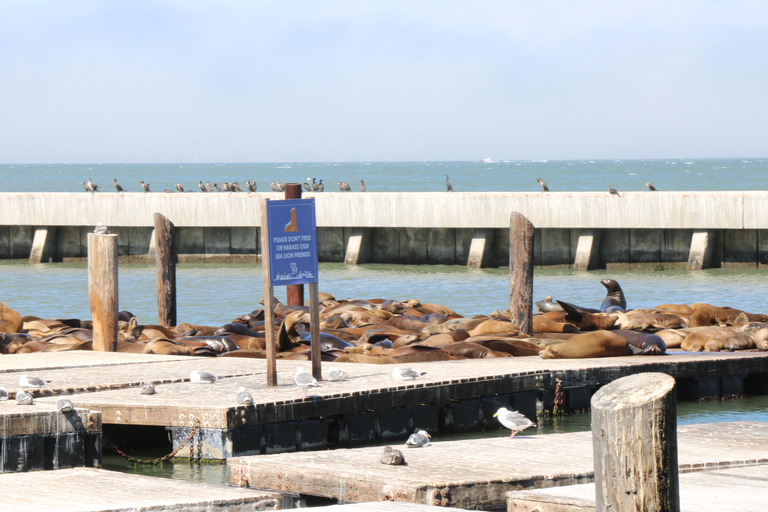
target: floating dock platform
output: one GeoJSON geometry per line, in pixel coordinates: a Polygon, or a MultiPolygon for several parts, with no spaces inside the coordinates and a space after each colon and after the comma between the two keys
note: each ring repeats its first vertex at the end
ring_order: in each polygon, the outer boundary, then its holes
{"type": "MultiPolygon", "coordinates": [[[[248,484],[271,490],[325,497],[343,502],[404,501],[429,505],[489,510],[507,508],[507,493],[514,490],[542,488],[588,483],[594,479],[592,432],[538,436],[517,435],[512,441],[503,435],[490,439],[435,442],[429,447],[410,449],[399,446],[408,465],[400,466],[385,465],[380,462],[382,447],[343,449],[313,453],[291,453],[230,458],[227,463],[228,481],[234,485],[248,484]]],[[[712,469],[743,468],[768,464],[768,424],[755,421],[682,426],[678,428],[678,456],[681,473],[712,469]]],[[[745,488],[764,486],[764,480],[739,482],[745,488]]],[[[747,490],[743,490],[730,496],[735,500],[747,490]]]]}

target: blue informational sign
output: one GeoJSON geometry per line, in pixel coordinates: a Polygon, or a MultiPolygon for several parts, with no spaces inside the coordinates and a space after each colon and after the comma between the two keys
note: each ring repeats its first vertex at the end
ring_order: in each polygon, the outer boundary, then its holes
{"type": "Polygon", "coordinates": [[[318,282],[318,268],[315,205],[314,199],[291,199],[288,200],[267,201],[267,217],[268,229],[270,282],[272,286],[279,286],[318,282]]]}

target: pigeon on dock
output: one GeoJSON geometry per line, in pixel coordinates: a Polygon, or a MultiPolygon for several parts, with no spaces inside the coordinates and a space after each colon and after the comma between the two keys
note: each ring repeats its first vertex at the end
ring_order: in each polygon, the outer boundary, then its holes
{"type": "Polygon", "coordinates": [[[156,393],[156,391],[155,387],[152,383],[148,382],[147,382],[143,384],[142,385],[140,389],[140,393],[144,395],[152,395],[156,393]]]}
{"type": "Polygon", "coordinates": [[[18,390],[16,394],[16,405],[30,405],[34,404],[33,396],[29,393],[23,390],[18,390]]]}
{"type": "Polygon", "coordinates": [[[298,367],[294,378],[296,385],[302,387],[304,391],[304,397],[308,396],[307,395],[307,391],[308,387],[314,387],[318,386],[317,381],[311,374],[305,372],[303,367],[298,367]]]}
{"type": "Polygon", "coordinates": [[[19,385],[24,388],[36,388],[43,387],[50,382],[38,377],[23,375],[19,381],[19,385]]]}
{"type": "Polygon", "coordinates": [[[245,387],[240,387],[236,396],[236,403],[240,404],[249,405],[253,405],[254,401],[251,393],[247,391],[245,387]]]}
{"type": "Polygon", "coordinates": [[[57,401],[57,411],[64,413],[70,412],[74,410],[74,405],[72,401],[66,398],[63,398],[57,401]]]}
{"type": "Polygon", "coordinates": [[[218,377],[208,372],[197,370],[193,370],[190,375],[190,382],[194,383],[207,384],[215,383],[218,379],[218,377]]]}
{"type": "Polygon", "coordinates": [[[424,430],[418,430],[409,437],[405,443],[408,448],[416,448],[430,446],[430,442],[429,440],[431,436],[424,430]]]}
{"type": "Polygon", "coordinates": [[[407,465],[404,458],[403,454],[400,450],[394,449],[390,446],[386,446],[382,454],[381,459],[381,464],[394,465],[407,465]]]}
{"type": "Polygon", "coordinates": [[[329,371],[327,379],[329,381],[337,382],[346,380],[347,376],[347,372],[337,369],[334,367],[329,367],[329,371]]]}
{"type": "Polygon", "coordinates": [[[393,370],[392,375],[395,380],[412,380],[416,379],[422,375],[426,374],[426,372],[418,372],[409,368],[395,367],[393,370]]]}
{"type": "Polygon", "coordinates": [[[509,438],[511,439],[519,432],[529,427],[537,425],[522,414],[517,411],[511,411],[503,407],[496,412],[493,416],[498,418],[501,424],[505,427],[511,429],[512,433],[509,438]]]}

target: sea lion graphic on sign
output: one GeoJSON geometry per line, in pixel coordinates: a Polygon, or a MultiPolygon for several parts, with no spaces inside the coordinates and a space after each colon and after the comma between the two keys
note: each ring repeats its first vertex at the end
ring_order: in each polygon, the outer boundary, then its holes
{"type": "Polygon", "coordinates": [[[290,213],[290,221],[285,227],[284,232],[298,232],[299,230],[297,223],[296,212],[296,208],[291,208],[290,213]]]}

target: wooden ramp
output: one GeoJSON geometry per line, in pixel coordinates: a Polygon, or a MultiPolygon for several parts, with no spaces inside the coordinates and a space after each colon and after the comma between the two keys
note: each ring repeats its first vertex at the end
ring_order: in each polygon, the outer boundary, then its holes
{"type": "MultiPolygon", "coordinates": [[[[382,502],[374,502],[354,503],[316,507],[312,507],[313,512],[439,512],[445,509],[432,505],[427,505],[408,502],[384,501],[382,502]]],[[[463,509],[453,509],[454,511],[463,509]]]]}
{"type": "MultiPolygon", "coordinates": [[[[484,509],[505,507],[507,491],[579,484],[593,481],[592,432],[540,436],[518,436],[511,440],[505,437],[477,440],[437,442],[426,448],[408,449],[401,445],[408,466],[392,466],[380,464],[382,447],[336,450],[320,452],[265,455],[229,458],[227,463],[228,479],[231,484],[249,483],[262,488],[330,498],[345,502],[386,501],[408,501],[421,504],[484,509]]],[[[678,452],[681,471],[768,464],[768,424],[757,421],[686,426],[678,428],[678,452]]]]}
{"type": "Polygon", "coordinates": [[[87,468],[75,468],[51,471],[8,474],[0,475],[0,509],[4,512],[69,512],[134,511],[159,512],[164,511],[207,512],[213,510],[225,510],[233,512],[255,511],[280,509],[284,499],[283,494],[182,481],[87,468]]]}
{"type": "MultiPolygon", "coordinates": [[[[717,512],[728,511],[751,512],[764,512],[768,507],[768,465],[744,466],[734,468],[681,473],[679,478],[680,508],[681,512],[717,512]]],[[[527,491],[513,491],[507,494],[507,512],[590,512],[596,510],[595,499],[595,488],[594,483],[564,487],[527,491]]]]}

